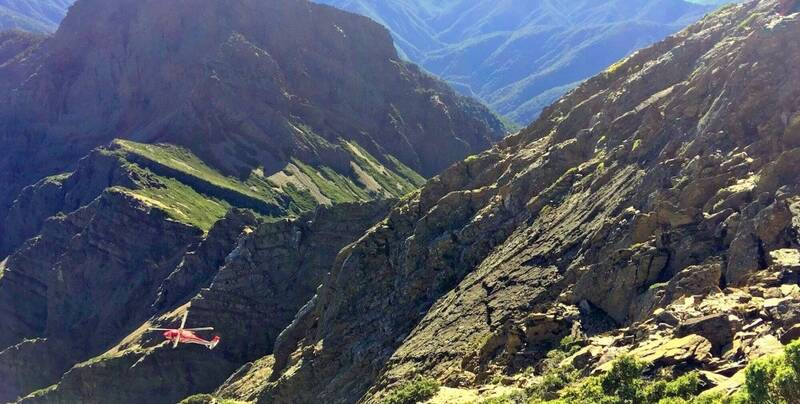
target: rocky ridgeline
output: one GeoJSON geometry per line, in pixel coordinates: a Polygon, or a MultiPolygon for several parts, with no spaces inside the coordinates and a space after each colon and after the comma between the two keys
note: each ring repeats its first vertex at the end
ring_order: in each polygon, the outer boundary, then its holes
{"type": "Polygon", "coordinates": [[[759,1],[724,8],[682,32],[636,54],[589,81],[548,109],[539,121],[487,152],[451,167],[393,210],[389,217],[340,254],[329,278],[275,344],[274,355],[247,367],[217,392],[223,396],[270,403],[379,401],[386,393],[418,375],[435,378],[456,391],[476,389],[499,375],[516,375],[537,364],[563,336],[571,335],[591,341],[572,362],[586,374],[601,370],[615,357],[630,351],[657,368],[679,372],[697,368],[706,372],[709,387],[734,390],[742,383],[743,367],[753,358],[776,350],[797,335],[800,203],[797,175],[800,169],[800,41],[800,14],[785,11],[777,1],[759,1]]]}
{"type": "MultiPolygon", "coordinates": [[[[387,30],[365,18],[302,0],[257,1],[208,0],[189,2],[79,0],[72,6],[59,31],[47,38],[16,32],[3,33],[0,39],[0,143],[5,155],[0,161],[0,224],[24,188],[50,176],[76,171],[81,157],[119,137],[147,144],[165,143],[184,147],[221,175],[244,180],[256,174],[271,178],[274,188],[286,187],[280,171],[298,162],[344,176],[366,191],[381,191],[365,166],[356,160],[347,145],[356,143],[391,171],[432,176],[456,160],[483,150],[506,134],[504,126],[488,110],[473,100],[458,96],[443,83],[398,58],[387,30]]],[[[312,185],[298,183],[282,193],[315,192],[312,185]]],[[[19,243],[0,245],[0,255],[8,255],[19,243]]],[[[18,232],[14,224],[2,224],[0,234],[18,232]]]]}

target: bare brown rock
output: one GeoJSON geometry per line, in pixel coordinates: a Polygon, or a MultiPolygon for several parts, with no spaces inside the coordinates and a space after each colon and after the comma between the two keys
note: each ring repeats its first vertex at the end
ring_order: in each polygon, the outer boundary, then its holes
{"type": "MultiPolygon", "coordinates": [[[[608,317],[622,327],[632,326],[618,339],[621,351],[634,346],[637,337],[654,338],[653,360],[667,364],[688,362],[709,367],[716,362],[713,342],[697,334],[675,339],[668,324],[632,324],[632,314],[644,299],[653,299],[648,290],[675,279],[668,309],[681,321],[736,309],[744,322],[760,315],[755,304],[741,301],[749,291],[727,291],[727,286],[747,283],[751,276],[768,268],[761,244],[790,249],[793,222],[774,208],[797,191],[788,175],[794,162],[791,146],[780,141],[785,129],[784,113],[790,117],[796,107],[800,48],[792,38],[800,33],[799,20],[776,13],[774,1],[762,1],[731,7],[626,60],[612,71],[590,80],[546,111],[541,119],[485,154],[452,168],[427,185],[418,196],[399,205],[385,222],[343,253],[319,293],[276,343],[274,373],[259,395],[260,402],[376,402],[395,385],[418,374],[456,381],[450,375],[475,370],[462,367],[477,341],[507,335],[492,347],[520,360],[536,364],[536,352],[519,344],[504,327],[546,310],[560,297],[571,304],[586,299],[585,309],[596,314],[592,321],[581,321],[581,327],[602,331],[615,327],[608,317]],[[665,339],[676,341],[674,349],[657,350],[665,339]],[[468,167],[483,166],[482,175],[473,174],[468,167]]],[[[501,364],[512,372],[520,361],[501,364]]]]}

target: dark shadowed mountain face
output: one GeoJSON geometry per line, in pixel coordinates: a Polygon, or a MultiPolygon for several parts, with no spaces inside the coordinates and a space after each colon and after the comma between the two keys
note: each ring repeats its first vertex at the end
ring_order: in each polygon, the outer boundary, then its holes
{"type": "Polygon", "coordinates": [[[44,33],[53,32],[57,29],[60,22],[64,17],[69,7],[75,0],[0,0],[0,30],[13,29],[19,29],[27,31],[44,33]]]}
{"type": "MultiPolygon", "coordinates": [[[[365,200],[378,196],[400,196],[458,159],[480,151],[506,134],[503,125],[483,105],[454,93],[447,86],[408,63],[399,60],[387,30],[366,18],[302,0],[202,0],[198,1],[82,0],[73,5],[57,34],[45,40],[35,40],[21,34],[6,34],[9,49],[20,51],[0,67],[0,170],[0,218],[22,188],[46,177],[76,170],[78,160],[93,148],[122,137],[140,144],[170,144],[169,149],[149,150],[138,146],[137,156],[148,155],[150,171],[162,171],[166,167],[208,179],[209,175],[239,183],[241,193],[267,200],[266,213],[322,203],[365,200]]],[[[129,150],[135,143],[117,143],[114,150],[129,150]]]]}
{"type": "Polygon", "coordinates": [[[678,30],[703,16],[711,8],[679,0],[451,0],[443,2],[424,0],[318,0],[324,3],[366,15],[387,26],[393,33],[398,48],[411,60],[448,81],[463,93],[478,96],[497,112],[520,124],[527,124],[539,115],[540,111],[583,80],[603,70],[617,60],[678,30]]]}

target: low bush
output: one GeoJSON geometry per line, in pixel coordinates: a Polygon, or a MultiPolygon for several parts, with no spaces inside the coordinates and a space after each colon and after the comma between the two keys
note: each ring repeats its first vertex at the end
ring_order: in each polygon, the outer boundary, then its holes
{"type": "Polygon", "coordinates": [[[746,380],[744,388],[740,395],[741,402],[757,404],[766,403],[800,403],[800,341],[795,341],[785,347],[783,354],[779,355],[761,358],[751,363],[745,370],[746,380]]]}
{"type": "Polygon", "coordinates": [[[383,401],[384,404],[413,404],[425,401],[435,396],[440,388],[439,383],[432,379],[422,377],[418,377],[413,380],[404,383],[399,387],[391,392],[383,401]]]}

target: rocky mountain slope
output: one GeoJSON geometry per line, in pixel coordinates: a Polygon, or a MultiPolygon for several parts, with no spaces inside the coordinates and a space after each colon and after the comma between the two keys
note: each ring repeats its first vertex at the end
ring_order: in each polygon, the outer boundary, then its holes
{"type": "Polygon", "coordinates": [[[75,0],[0,0],[0,31],[10,29],[20,29],[26,31],[44,33],[54,32],[65,15],[69,7],[75,0]]]}
{"type": "MultiPolygon", "coordinates": [[[[689,401],[703,390],[722,395],[742,389],[748,365],[800,337],[800,193],[796,173],[800,171],[800,2],[763,0],[725,8],[666,40],[638,52],[585,83],[545,111],[538,121],[483,153],[453,165],[392,207],[385,202],[332,206],[289,220],[260,220],[250,211],[232,211],[207,231],[173,218],[180,214],[160,206],[140,186],[148,171],[132,169],[148,151],[125,141],[93,153],[128,167],[122,176],[100,175],[115,184],[78,210],[46,220],[42,232],[0,264],[0,314],[9,331],[0,354],[1,398],[30,403],[174,402],[194,393],[193,403],[222,399],[266,403],[408,402],[423,389],[431,403],[480,402],[487,398],[502,402],[622,402],[658,402],[662,398],[689,401]],[[191,325],[214,325],[222,334],[224,342],[211,352],[199,346],[173,350],[145,328],[173,324],[188,309],[191,325]],[[647,399],[619,386],[619,380],[641,376],[634,386],[647,387],[647,399]],[[104,288],[116,276],[133,286],[124,290],[104,288]],[[24,364],[46,358],[44,370],[30,373],[24,364]],[[76,357],[60,357],[64,343],[76,344],[76,357]],[[153,243],[147,234],[167,233],[169,242],[153,243]],[[104,332],[74,331],[81,323],[104,332]],[[135,233],[106,231],[131,228],[135,233]]],[[[68,178],[50,178],[53,188],[70,195],[68,178]]],[[[800,387],[792,371],[781,374],[787,388],[800,387]]],[[[719,395],[704,402],[723,403],[719,395]]]]}
{"type": "Polygon", "coordinates": [[[702,17],[711,7],[680,0],[568,0],[518,1],[460,0],[434,2],[426,0],[317,0],[321,2],[368,16],[388,27],[392,32],[398,47],[409,59],[448,81],[465,94],[477,96],[494,110],[521,125],[526,125],[538,116],[542,110],[584,80],[600,72],[614,62],[638,49],[660,40],[702,17]]]}
{"type": "MultiPolygon", "coordinates": [[[[503,125],[482,106],[455,93],[414,66],[399,61],[386,30],[365,18],[299,0],[225,2],[208,0],[199,3],[120,0],[110,1],[82,0],[74,4],[57,34],[43,41],[24,41],[21,34],[6,34],[12,43],[31,45],[1,65],[0,144],[5,152],[0,164],[0,218],[4,216],[22,188],[49,176],[73,171],[82,155],[119,137],[147,144],[162,143],[185,149],[211,169],[248,187],[254,181],[269,197],[298,203],[336,201],[315,182],[335,183],[363,196],[404,195],[425,176],[433,175],[453,161],[484,149],[505,134],[503,125]]],[[[3,245],[6,252],[15,246],[3,245]]]]}
{"type": "MultiPolygon", "coordinates": [[[[398,58],[387,30],[365,18],[302,0],[256,1],[203,0],[199,1],[78,0],[55,35],[47,36],[11,31],[0,35],[0,230],[0,402],[14,401],[36,391],[69,402],[99,400],[111,391],[91,392],[99,385],[90,380],[72,390],[71,380],[112,352],[136,361],[145,375],[164,371],[158,334],[133,344],[131,335],[144,323],[167,323],[192,303],[192,321],[203,321],[205,311],[215,318],[208,323],[228,330],[226,348],[215,351],[219,366],[207,370],[199,350],[195,359],[175,353],[168,366],[187,370],[185,379],[162,378],[162,402],[173,402],[193,393],[214,390],[240,365],[271,353],[273,340],[312,295],[338,252],[386,214],[392,202],[409,193],[451,162],[482,150],[505,135],[505,127],[487,109],[398,58]]],[[[103,402],[152,397],[156,382],[132,382],[128,396],[119,395],[103,402]]]]}
{"type": "Polygon", "coordinates": [[[226,397],[273,403],[312,402],[377,402],[417,375],[438,379],[450,393],[477,391],[498,376],[509,384],[534,382],[541,360],[566,335],[581,340],[584,348],[567,360],[585,375],[607,369],[613,358],[629,352],[646,361],[654,373],[702,370],[704,388],[727,392],[741,387],[747,362],[778,350],[797,335],[800,197],[796,175],[799,169],[800,43],[800,6],[795,2],[760,1],[729,7],[610,68],[555,104],[535,124],[489,151],[454,166],[432,181],[342,254],[319,291],[275,344],[274,357],[238,374],[218,391],[226,397]]]}
{"type": "Polygon", "coordinates": [[[196,228],[164,219],[164,213],[120,192],[108,191],[89,205],[62,218],[49,221],[42,235],[30,241],[6,261],[0,290],[2,313],[14,313],[6,318],[0,354],[1,398],[4,402],[61,381],[58,388],[47,390],[47,400],[66,402],[132,402],[146,400],[153,402],[174,402],[197,391],[207,391],[221,384],[237,367],[271,352],[271,344],[278,332],[290,323],[295,313],[313,294],[337,252],[385,214],[391,204],[385,200],[363,204],[340,204],[303,215],[297,219],[260,223],[250,211],[232,211],[204,236],[196,228]],[[191,305],[191,323],[215,326],[226,342],[211,354],[205,348],[179,352],[162,343],[160,333],[145,333],[146,326],[170,326],[191,305]],[[112,390],[96,376],[98,368],[117,379],[115,372],[124,372],[129,382],[117,383],[112,390]],[[129,229],[110,234],[106,228],[129,229]],[[162,377],[179,369],[182,375],[162,377]],[[208,360],[214,360],[215,366],[206,366],[208,360]]]}

